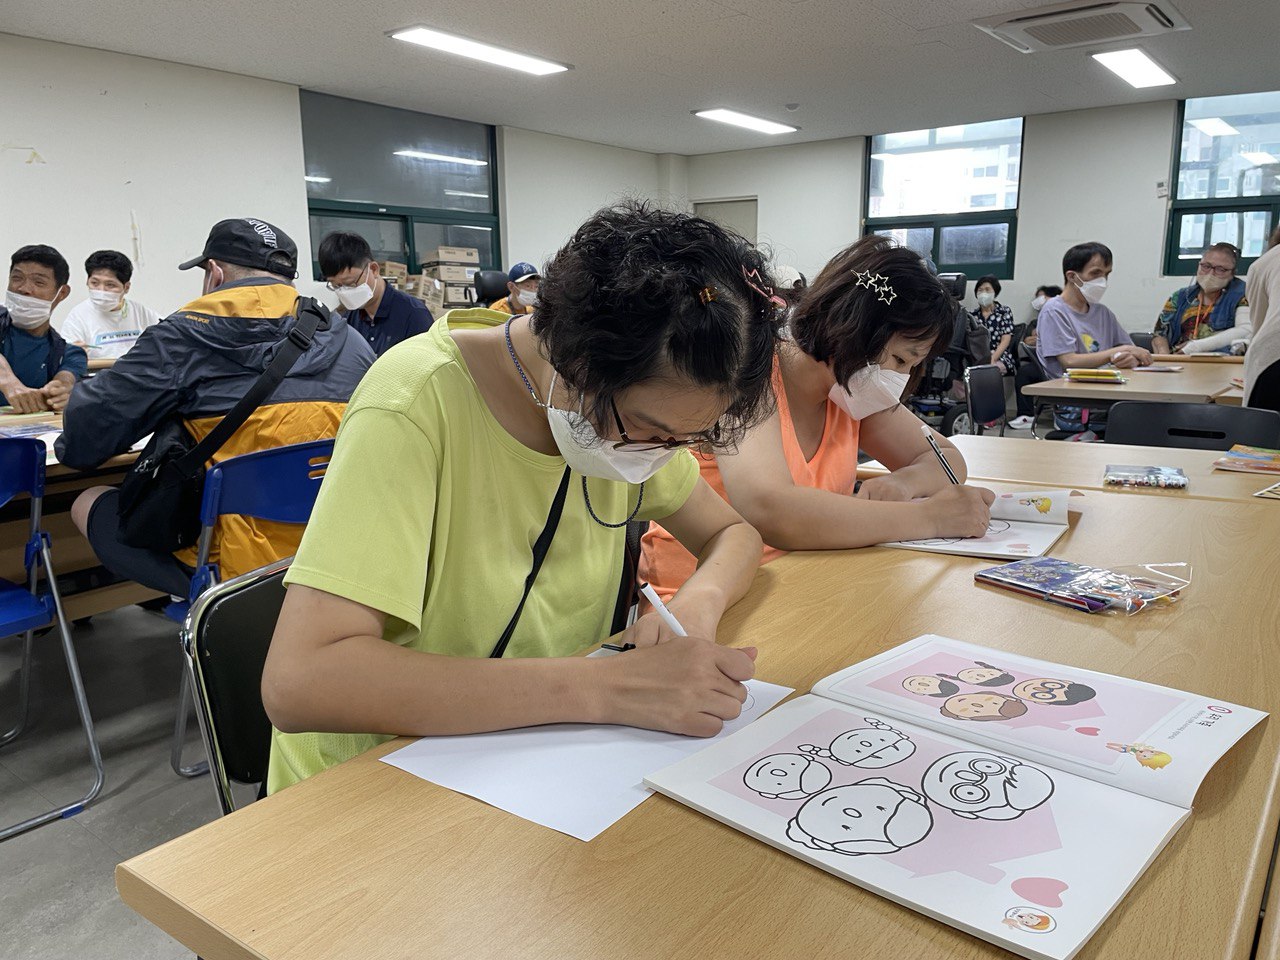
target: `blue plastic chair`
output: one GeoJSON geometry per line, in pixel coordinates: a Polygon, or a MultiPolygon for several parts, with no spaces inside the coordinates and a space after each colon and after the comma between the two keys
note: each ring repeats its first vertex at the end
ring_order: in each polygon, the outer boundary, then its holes
{"type": "Polygon", "coordinates": [[[23,634],[23,650],[18,679],[18,718],[14,726],[0,736],[0,747],[12,741],[25,729],[28,716],[30,683],[35,630],[57,623],[82,728],[85,734],[94,771],[94,779],[90,788],[79,800],[59,806],[0,830],[0,841],[46,823],[77,815],[99,794],[105,779],[104,767],[75,652],[51,561],[51,543],[49,535],[41,530],[42,509],[45,481],[46,446],[36,438],[0,438],[0,507],[23,493],[30,497],[30,534],[23,557],[28,580],[25,585],[0,579],[0,639],[23,634]],[[39,566],[44,568],[45,590],[40,590],[39,566]]]}
{"type": "MultiPolygon", "coordinates": [[[[187,601],[168,605],[164,614],[179,623],[184,623],[192,605],[203,593],[221,580],[218,565],[209,562],[213,532],[219,518],[225,515],[239,515],[278,523],[304,524],[309,520],[335,441],[328,439],[272,448],[227,459],[209,469],[205,476],[201,509],[201,532],[197,552],[197,562],[187,601]]],[[[181,777],[196,777],[208,771],[207,761],[183,766],[182,753],[192,701],[190,672],[183,668],[178,708],[171,754],[171,766],[181,777]]]]}

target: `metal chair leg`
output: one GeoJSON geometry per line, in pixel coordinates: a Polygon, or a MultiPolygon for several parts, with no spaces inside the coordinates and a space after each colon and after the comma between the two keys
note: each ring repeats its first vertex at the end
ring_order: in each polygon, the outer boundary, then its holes
{"type": "Polygon", "coordinates": [[[22,658],[19,670],[18,716],[14,726],[0,736],[0,746],[9,743],[22,733],[28,721],[29,707],[30,678],[32,666],[34,630],[29,630],[24,634],[22,658]]]}
{"type": "Polygon", "coordinates": [[[80,813],[100,792],[105,781],[105,770],[74,647],[51,564],[48,546],[44,545],[41,554],[54,602],[62,646],[81,724],[87,742],[95,776],[90,789],[78,800],[0,830],[0,841],[57,819],[65,819],[80,813]]]}
{"type": "Polygon", "coordinates": [[[205,759],[190,765],[183,766],[182,757],[189,714],[194,705],[189,675],[184,667],[181,676],[177,715],[175,722],[174,738],[171,749],[171,766],[175,773],[186,778],[193,778],[209,772],[209,765],[205,759]]]}

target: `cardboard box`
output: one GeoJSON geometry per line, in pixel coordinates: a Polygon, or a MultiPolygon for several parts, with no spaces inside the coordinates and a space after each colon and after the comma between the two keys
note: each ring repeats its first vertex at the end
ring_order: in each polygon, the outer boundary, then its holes
{"type": "Polygon", "coordinates": [[[445,311],[444,301],[445,285],[439,281],[428,277],[419,277],[417,298],[423,301],[433,317],[437,317],[445,311]]]}
{"type": "Polygon", "coordinates": [[[479,271],[479,267],[462,264],[448,263],[434,261],[423,264],[423,275],[453,283],[466,284],[471,283],[474,276],[479,271]]]}
{"type": "Polygon", "coordinates": [[[478,248],[469,248],[449,246],[442,246],[422,252],[424,257],[429,257],[432,261],[448,262],[478,265],[480,261],[478,248]]]}
{"type": "Polygon", "coordinates": [[[379,261],[381,275],[389,280],[393,280],[402,286],[408,277],[408,265],[390,260],[386,261],[379,261]]]}
{"type": "Polygon", "coordinates": [[[469,306],[475,306],[475,291],[473,287],[462,285],[446,284],[444,298],[446,303],[455,305],[462,304],[469,306]]]}

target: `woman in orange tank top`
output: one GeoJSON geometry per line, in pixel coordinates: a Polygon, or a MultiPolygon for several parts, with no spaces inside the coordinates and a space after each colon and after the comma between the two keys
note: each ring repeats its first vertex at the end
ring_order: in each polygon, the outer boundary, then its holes
{"type": "MultiPolygon", "coordinates": [[[[698,454],[702,477],[760,531],[765,543],[762,563],[791,550],[855,548],[894,540],[983,535],[994,495],[984,488],[950,484],[920,430],[920,421],[898,401],[926,364],[940,354],[950,340],[956,305],[918,255],[886,237],[864,237],[832,259],[802,296],[775,358],[773,380],[777,412],[740,442],[735,453],[698,454]],[[892,472],[863,482],[854,494],[859,447],[892,472]]],[[[696,570],[696,559],[655,523],[645,537],[640,576],[668,597],[696,570]]],[[[934,437],[961,482],[968,474],[960,452],[939,434],[934,437]]]]}

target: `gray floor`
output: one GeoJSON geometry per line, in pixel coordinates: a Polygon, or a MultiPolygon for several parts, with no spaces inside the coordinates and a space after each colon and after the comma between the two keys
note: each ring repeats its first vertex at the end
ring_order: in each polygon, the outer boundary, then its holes
{"type": "MultiPolygon", "coordinates": [[[[121,903],[113,884],[115,864],[216,818],[220,813],[208,776],[183,781],[170,770],[168,759],[180,666],[176,625],[157,614],[130,607],[94,618],[73,632],[106,766],[106,783],[97,801],[76,817],[37,828],[0,845],[0,955],[31,960],[91,957],[97,960],[190,960],[193,954],[121,903]]],[[[6,825],[81,796],[90,782],[88,759],[56,634],[37,640],[36,670],[32,682],[32,725],[17,741],[0,749],[0,820],[6,825]]],[[[11,725],[20,639],[0,640],[0,729],[11,725]]],[[[200,750],[193,717],[189,734],[189,756],[200,750]]]]}

